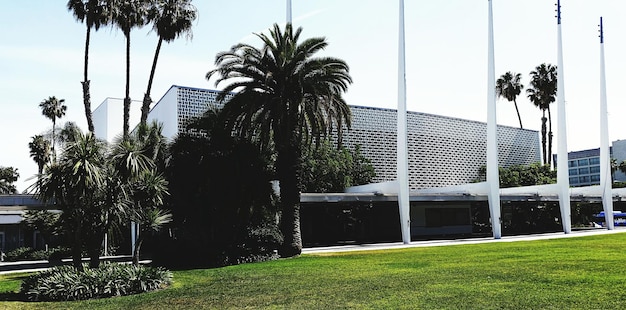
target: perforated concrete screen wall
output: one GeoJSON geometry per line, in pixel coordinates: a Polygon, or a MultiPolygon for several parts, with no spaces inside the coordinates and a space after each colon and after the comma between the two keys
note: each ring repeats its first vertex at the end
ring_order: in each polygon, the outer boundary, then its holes
{"type": "MultiPolygon", "coordinates": [[[[409,180],[411,189],[456,185],[468,183],[477,178],[479,168],[486,164],[486,123],[415,112],[408,112],[409,180]]],[[[343,144],[350,147],[360,144],[363,154],[371,160],[377,175],[374,181],[379,182],[396,180],[396,110],[356,106],[351,106],[352,116],[352,126],[350,130],[344,130],[343,144]]],[[[511,127],[498,126],[498,135],[499,165],[505,167],[518,164],[525,165],[540,161],[540,144],[538,132],[511,127]]],[[[178,112],[178,130],[182,133],[191,119],[202,114],[209,107],[215,105],[218,91],[183,87],[172,87],[177,93],[177,102],[161,102],[157,104],[176,104],[178,112]]]]}
{"type": "MultiPolygon", "coordinates": [[[[413,189],[465,184],[477,178],[479,168],[486,164],[486,123],[422,113],[408,112],[409,187],[413,189]]],[[[362,152],[372,161],[377,173],[376,182],[390,181],[396,179],[396,110],[356,106],[352,106],[352,129],[344,131],[343,144],[352,147],[357,144],[361,145],[362,152]]],[[[498,135],[499,165],[503,167],[519,164],[525,165],[540,161],[539,136],[537,131],[502,126],[498,126],[498,135]]]]}

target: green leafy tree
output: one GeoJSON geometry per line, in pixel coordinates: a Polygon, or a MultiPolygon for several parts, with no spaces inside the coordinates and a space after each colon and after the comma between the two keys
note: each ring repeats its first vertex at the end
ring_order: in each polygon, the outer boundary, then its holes
{"type": "Polygon", "coordinates": [[[621,163],[617,164],[616,160],[613,157],[611,160],[612,169],[613,173],[615,170],[619,170],[621,172],[626,174],[626,161],[622,161],[621,163]]]}
{"type": "MultiPolygon", "coordinates": [[[[527,186],[548,184],[552,184],[556,183],[556,170],[551,170],[549,165],[542,165],[539,163],[535,163],[528,165],[515,165],[507,168],[499,167],[500,183],[500,187],[503,188],[527,186]]],[[[479,178],[475,181],[484,181],[486,178],[486,166],[479,167],[479,178]]]]}
{"type": "Polygon", "coordinates": [[[280,225],[285,240],[279,251],[281,256],[289,257],[301,254],[302,244],[300,225],[300,181],[302,141],[311,141],[328,134],[334,125],[339,129],[344,124],[350,126],[350,110],[342,97],[351,81],[347,64],[340,59],[329,57],[314,57],[314,55],[326,47],[327,43],[324,38],[311,38],[299,42],[302,29],[293,30],[292,25],[288,23],[283,32],[276,23],[269,35],[261,34],[256,35],[263,41],[263,47],[257,48],[247,44],[236,44],[230,51],[219,53],[216,58],[216,68],[207,74],[207,78],[218,75],[216,86],[229,81],[218,98],[222,102],[229,93],[237,91],[224,107],[223,112],[226,116],[227,126],[243,137],[255,137],[263,147],[272,146],[276,152],[276,171],[280,185],[281,216],[280,225]]]}
{"type": "Polygon", "coordinates": [[[523,128],[522,122],[521,118],[516,100],[517,96],[519,96],[523,87],[521,83],[521,73],[514,73],[509,71],[502,75],[496,82],[496,92],[498,97],[503,97],[508,101],[514,103],[519,121],[521,130],[523,128]]]}
{"type": "Polygon", "coordinates": [[[65,100],[63,99],[58,99],[53,96],[47,99],[43,100],[39,105],[42,110],[42,114],[47,118],[51,120],[53,124],[52,135],[52,156],[56,157],[55,147],[56,125],[56,120],[61,118],[66,114],[67,106],[64,104],[65,100]]]}
{"type": "Polygon", "coordinates": [[[61,233],[61,229],[60,213],[58,213],[46,210],[29,210],[24,213],[23,221],[32,231],[39,231],[45,244],[49,244],[53,236],[57,236],[61,233]]]}
{"type": "Polygon", "coordinates": [[[29,142],[30,156],[38,165],[38,173],[40,176],[43,172],[44,168],[50,161],[51,153],[51,149],[50,142],[41,135],[36,135],[30,138],[33,140],[29,142]]]}
{"type": "Polygon", "coordinates": [[[17,168],[9,167],[4,167],[0,166],[0,194],[13,194],[17,193],[17,189],[13,183],[19,179],[19,174],[17,168]]]}
{"type": "Polygon", "coordinates": [[[550,104],[556,100],[557,82],[557,70],[556,66],[544,63],[536,67],[535,70],[530,72],[531,79],[530,83],[530,87],[526,90],[527,96],[532,103],[541,110],[543,114],[542,119],[542,127],[541,131],[542,135],[543,163],[549,165],[551,164],[552,150],[552,136],[551,119],[550,104]],[[548,112],[549,124],[549,132],[546,128],[546,111],[548,112]],[[548,135],[548,144],[546,148],[546,132],[548,135]]]}
{"type": "Polygon", "coordinates": [[[129,134],[129,123],[131,99],[130,96],[130,54],[131,38],[130,34],[132,29],[146,25],[148,18],[149,2],[145,0],[108,0],[112,15],[112,22],[123,32],[126,39],[126,81],[123,114],[123,134],[126,138],[129,134]]]}
{"type": "Polygon", "coordinates": [[[259,257],[270,258],[280,242],[280,235],[276,221],[277,213],[275,199],[270,182],[274,177],[271,167],[270,153],[264,152],[254,143],[245,139],[231,136],[231,132],[225,129],[217,110],[209,110],[203,116],[189,125],[188,132],[178,135],[170,146],[170,155],[167,175],[171,195],[168,199],[174,218],[174,227],[178,252],[190,253],[171,258],[173,263],[189,266],[217,266],[225,264],[237,263],[250,257],[259,257]],[[186,257],[183,262],[179,257],[186,257]]]}
{"type": "Polygon", "coordinates": [[[85,24],[86,28],[85,48],[84,57],[84,80],[81,82],[83,90],[83,98],[86,118],[89,131],[94,132],[94,128],[91,108],[90,89],[90,81],[88,77],[89,49],[91,32],[92,27],[96,31],[102,26],[106,26],[110,21],[107,3],[103,0],[69,0],[67,3],[67,8],[74,16],[77,21],[85,24]]]}
{"type": "Polygon", "coordinates": [[[316,146],[309,148],[303,146],[301,173],[301,191],[310,193],[337,192],[343,192],[346,187],[371,183],[372,179],[375,175],[374,169],[369,160],[361,154],[358,144],[352,151],[343,146],[339,147],[334,146],[329,140],[324,140],[316,146]]]}
{"type": "Polygon", "coordinates": [[[197,17],[197,9],[191,4],[191,0],[158,0],[153,2],[150,8],[148,18],[152,21],[153,29],[157,34],[159,38],[155,52],[146,92],[144,96],[141,112],[141,117],[140,122],[145,125],[147,121],[150,105],[152,101],[150,94],[159,54],[163,41],[168,43],[185,34],[189,40],[192,36],[191,26],[193,22],[197,17]]]}

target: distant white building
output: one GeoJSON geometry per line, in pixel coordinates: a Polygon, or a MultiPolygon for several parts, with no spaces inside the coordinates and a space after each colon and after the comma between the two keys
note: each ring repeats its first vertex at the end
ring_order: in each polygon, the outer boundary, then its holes
{"type": "MultiPolygon", "coordinates": [[[[123,133],[123,99],[113,98],[108,97],[104,100],[92,113],[96,137],[110,142],[112,141],[123,133]]],[[[141,101],[131,101],[129,124],[131,130],[139,123],[141,114],[140,108],[142,103],[141,101]]]]}

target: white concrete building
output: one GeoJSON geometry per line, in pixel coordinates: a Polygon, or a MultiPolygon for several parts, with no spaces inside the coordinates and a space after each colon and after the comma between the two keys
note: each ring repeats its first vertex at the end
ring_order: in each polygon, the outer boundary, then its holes
{"type": "MultiPolygon", "coordinates": [[[[95,133],[97,138],[111,142],[123,133],[123,99],[108,97],[92,112],[95,133]]],[[[129,124],[131,130],[139,123],[141,114],[140,110],[142,102],[140,101],[131,101],[129,124]]]]}

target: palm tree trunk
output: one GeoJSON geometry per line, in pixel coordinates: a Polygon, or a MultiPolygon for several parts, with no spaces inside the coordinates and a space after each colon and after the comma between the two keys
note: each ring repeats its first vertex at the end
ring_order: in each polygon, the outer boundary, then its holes
{"type": "Polygon", "coordinates": [[[521,130],[522,128],[523,130],[523,127],[521,117],[519,111],[518,106],[515,99],[513,101],[515,106],[519,122],[521,130]]]}
{"type": "Polygon", "coordinates": [[[277,167],[277,172],[280,185],[280,196],[282,209],[280,227],[284,240],[282,245],[279,250],[280,257],[292,257],[301,254],[302,248],[302,242],[300,226],[300,193],[299,188],[300,154],[299,147],[300,143],[293,134],[289,142],[282,145],[278,146],[277,167]]]}
{"type": "Polygon", "coordinates": [[[160,36],[155,52],[153,62],[149,79],[146,92],[143,101],[141,112],[141,116],[140,125],[146,125],[150,106],[152,102],[150,95],[151,89],[158,59],[163,39],[160,36]]]}
{"type": "Polygon", "coordinates": [[[101,246],[103,238],[103,234],[102,236],[99,232],[94,232],[92,238],[90,238],[88,246],[89,258],[90,258],[89,265],[90,268],[98,268],[100,264],[100,260],[101,246]]]}
{"type": "Polygon", "coordinates": [[[142,245],[144,239],[143,237],[143,233],[140,233],[135,245],[135,249],[134,247],[132,262],[133,260],[133,265],[138,266],[139,264],[139,259],[140,249],[142,245]]]}
{"type": "Polygon", "coordinates": [[[551,111],[549,107],[549,105],[547,110],[548,112],[548,119],[549,123],[548,124],[549,128],[548,133],[548,165],[552,166],[551,165],[552,161],[552,146],[553,134],[551,126],[551,111]]]}
{"type": "Polygon", "coordinates": [[[547,158],[546,160],[547,155],[546,152],[546,122],[547,118],[545,116],[545,111],[544,109],[544,114],[542,118],[541,117],[542,123],[541,133],[542,135],[542,143],[543,159],[543,163],[544,165],[547,164],[547,158]]]}
{"type": "Polygon", "coordinates": [[[55,128],[55,117],[54,116],[52,120],[53,124],[53,127],[51,139],[52,139],[52,148],[53,160],[56,164],[57,155],[56,157],[55,142],[56,131],[55,128]]]}
{"type": "Polygon", "coordinates": [[[72,250],[71,248],[72,256],[72,263],[75,268],[82,270],[82,231],[81,227],[80,220],[74,219],[76,226],[74,231],[74,235],[72,237],[72,250]]]}
{"type": "Polygon", "coordinates": [[[82,83],[85,114],[88,125],[88,130],[93,133],[94,129],[93,121],[91,109],[90,94],[90,82],[88,79],[88,59],[90,39],[90,31],[91,29],[88,25],[87,27],[85,45],[84,70],[84,79],[82,83]]]}
{"type": "Polygon", "coordinates": [[[130,80],[130,32],[126,33],[126,40],[127,38],[126,45],[126,83],[124,103],[123,112],[123,134],[124,138],[127,138],[129,134],[129,117],[131,100],[129,96],[130,80]]]}

